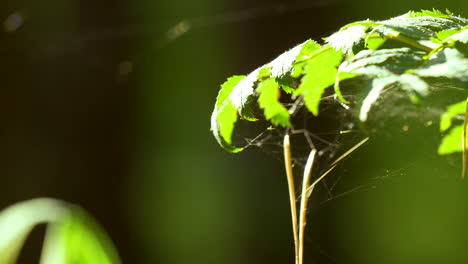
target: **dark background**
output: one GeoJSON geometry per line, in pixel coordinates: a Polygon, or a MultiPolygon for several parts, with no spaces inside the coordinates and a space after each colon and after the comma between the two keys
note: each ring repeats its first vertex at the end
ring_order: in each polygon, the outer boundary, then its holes
{"type": "MultiPolygon", "coordinates": [[[[309,38],[317,40],[330,34],[346,23],[367,18],[384,19],[417,9],[447,8],[466,17],[466,3],[460,0],[436,1],[243,1],[157,1],[141,0],[88,1],[66,0],[22,1],[4,0],[0,5],[0,17],[3,27],[0,37],[0,175],[1,179],[0,208],[34,197],[55,197],[79,204],[97,219],[113,238],[124,263],[292,263],[293,255],[286,183],[281,161],[255,148],[236,155],[228,154],[219,147],[209,131],[209,119],[220,84],[232,74],[245,74],[276,57],[280,53],[309,38]]],[[[457,180],[458,170],[452,169],[456,176],[438,177],[427,181],[417,177],[401,177],[396,181],[381,181],[377,192],[365,188],[357,193],[319,205],[310,216],[306,263],[402,263],[459,262],[467,242],[462,229],[464,186],[457,180]],[[442,190],[444,199],[435,199],[432,190],[442,190]]],[[[407,176],[413,167],[419,168],[436,157],[426,157],[408,164],[404,158],[388,163],[378,153],[386,152],[397,157],[402,150],[385,148],[398,140],[394,138],[368,147],[361,158],[349,161],[361,182],[344,182],[343,193],[357,186],[374,186],[372,178],[397,174],[403,168],[407,176]]],[[[30,263],[38,253],[42,237],[40,228],[28,242],[20,263],[30,263]]],[[[457,168],[454,161],[448,168],[457,168]]]]}

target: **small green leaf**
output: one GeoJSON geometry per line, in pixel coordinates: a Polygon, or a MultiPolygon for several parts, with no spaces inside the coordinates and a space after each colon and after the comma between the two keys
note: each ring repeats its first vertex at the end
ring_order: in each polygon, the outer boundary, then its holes
{"type": "Polygon", "coordinates": [[[311,55],[316,51],[321,48],[321,45],[316,42],[312,40],[307,40],[302,46],[302,47],[300,50],[299,55],[298,53],[295,60],[297,61],[301,61],[310,58],[311,55]]]}
{"type": "Polygon", "coordinates": [[[377,33],[371,33],[373,34],[369,34],[365,39],[365,46],[370,50],[376,50],[382,46],[386,41],[386,40],[381,34],[377,33]]]}
{"type": "Polygon", "coordinates": [[[437,32],[436,35],[439,40],[443,41],[449,37],[459,32],[459,30],[457,29],[452,29],[448,30],[445,30],[437,32]]]}
{"type": "Polygon", "coordinates": [[[438,150],[438,154],[441,155],[449,154],[462,151],[462,143],[463,125],[459,125],[451,129],[448,134],[444,136],[440,145],[439,146],[438,150]]]}
{"type": "Polygon", "coordinates": [[[279,94],[280,96],[279,84],[273,79],[269,79],[260,83],[257,89],[259,96],[258,101],[261,108],[264,109],[264,114],[266,119],[271,121],[274,125],[278,125],[284,127],[292,127],[289,118],[290,116],[287,109],[279,102],[279,94]]]}
{"type": "Polygon", "coordinates": [[[441,115],[440,126],[440,131],[443,132],[447,130],[451,127],[452,123],[452,119],[458,115],[461,115],[465,113],[466,109],[466,100],[461,101],[461,102],[448,106],[446,112],[441,115]]]}
{"type": "Polygon", "coordinates": [[[295,88],[293,87],[294,85],[295,79],[293,79],[291,75],[284,75],[281,77],[277,77],[276,79],[276,83],[277,81],[279,85],[280,84],[282,90],[286,92],[287,94],[291,94],[294,92],[295,88]]]}
{"type": "Polygon", "coordinates": [[[464,29],[457,32],[456,33],[449,36],[444,40],[448,40],[457,41],[466,44],[468,43],[468,27],[465,27],[464,29]]]}
{"type": "Polygon", "coordinates": [[[294,94],[296,96],[303,96],[307,107],[314,115],[318,115],[319,104],[322,96],[326,88],[334,84],[337,73],[337,67],[342,59],[342,53],[334,49],[327,48],[327,45],[321,48],[323,52],[316,56],[308,60],[304,70],[305,74],[299,87],[294,94]]]}
{"type": "Polygon", "coordinates": [[[306,64],[306,60],[310,58],[313,54],[319,50],[320,50],[321,46],[313,40],[309,40],[304,43],[299,53],[296,57],[295,64],[294,62],[293,67],[291,75],[292,77],[297,78],[303,74],[304,67],[306,64]]]}
{"type": "Polygon", "coordinates": [[[247,105],[243,108],[242,113],[242,119],[252,122],[258,121],[258,120],[255,116],[253,112],[253,110],[251,106],[249,105],[247,105]]]}

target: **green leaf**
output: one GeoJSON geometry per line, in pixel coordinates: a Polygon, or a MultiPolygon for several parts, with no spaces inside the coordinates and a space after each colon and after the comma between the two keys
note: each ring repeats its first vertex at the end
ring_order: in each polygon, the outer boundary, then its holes
{"type": "Polygon", "coordinates": [[[451,29],[447,30],[443,30],[436,33],[437,38],[442,41],[446,40],[449,37],[459,32],[461,32],[457,29],[451,29]]]}
{"type": "Polygon", "coordinates": [[[22,247],[25,240],[34,227],[40,224],[54,222],[64,217],[67,212],[62,203],[51,199],[36,199],[16,204],[7,208],[0,212],[0,263],[5,264],[11,264],[16,263],[16,259],[22,247]]]}
{"type": "Polygon", "coordinates": [[[468,27],[465,27],[464,29],[459,32],[448,37],[448,39],[461,42],[466,44],[467,42],[468,44],[468,27]]]}
{"type": "Polygon", "coordinates": [[[236,75],[238,76],[233,76],[227,79],[227,81],[221,85],[221,88],[218,94],[216,101],[216,106],[218,109],[222,107],[223,104],[225,104],[229,97],[233,89],[240,81],[246,77],[245,75],[236,75]]]}
{"type": "Polygon", "coordinates": [[[431,37],[435,37],[436,32],[444,30],[454,29],[458,29],[464,26],[464,25],[447,17],[431,16],[427,15],[421,16],[412,16],[407,14],[387,20],[378,22],[376,22],[385,27],[381,32],[385,32],[386,36],[388,33],[385,28],[391,29],[396,31],[404,35],[413,39],[430,39],[431,37]]]}
{"type": "Polygon", "coordinates": [[[251,106],[249,105],[247,105],[243,108],[242,113],[242,119],[252,122],[255,122],[259,120],[254,116],[253,110],[251,106]]]}
{"type": "Polygon", "coordinates": [[[342,53],[332,48],[330,49],[325,46],[321,48],[322,52],[318,55],[308,60],[304,70],[305,74],[300,85],[293,95],[298,96],[303,96],[307,107],[314,115],[318,115],[319,104],[322,96],[326,88],[334,84],[337,73],[337,67],[342,59],[342,53]]]}
{"type": "Polygon", "coordinates": [[[297,54],[295,61],[302,61],[309,58],[314,52],[321,48],[321,45],[316,42],[312,40],[307,40],[302,46],[300,50],[299,54],[297,54]]]}
{"type": "Polygon", "coordinates": [[[241,148],[237,148],[232,146],[232,133],[234,129],[234,125],[237,120],[238,114],[238,109],[233,104],[230,98],[233,90],[241,82],[247,78],[244,76],[233,76],[226,81],[222,86],[221,84],[221,89],[218,94],[216,104],[212,114],[211,121],[211,129],[213,134],[220,145],[228,151],[234,153],[238,152],[242,150],[241,148]]]}
{"type": "Polygon", "coordinates": [[[440,131],[443,132],[447,130],[451,127],[453,118],[459,115],[461,115],[465,113],[466,109],[466,100],[465,100],[458,103],[448,106],[446,112],[441,115],[440,126],[440,131]]]}
{"type": "Polygon", "coordinates": [[[348,27],[331,35],[330,37],[326,38],[326,42],[336,49],[341,51],[347,55],[351,54],[354,46],[357,45],[366,34],[367,27],[363,25],[353,25],[355,26],[348,27]]]}
{"type": "Polygon", "coordinates": [[[58,264],[67,263],[94,264],[94,263],[111,264],[115,264],[120,263],[118,255],[107,235],[97,224],[94,220],[87,215],[80,207],[69,206],[70,212],[64,219],[48,228],[42,256],[41,263],[54,263],[58,264]]]}
{"type": "MultiPolygon", "coordinates": [[[[265,66],[267,67],[271,67],[271,77],[280,77],[291,72],[293,67],[293,63],[295,62],[297,57],[303,52],[303,49],[312,49],[313,45],[311,40],[307,40],[309,41],[304,42],[285,52],[272,61],[265,66]]],[[[317,45],[319,44],[314,43],[317,45]]]]}
{"type": "MultiPolygon", "coordinates": [[[[263,67],[262,67],[255,70],[245,77],[238,81],[232,89],[229,95],[230,100],[236,109],[240,112],[249,101],[249,99],[254,93],[254,83],[258,80],[258,76],[260,71],[263,67]]],[[[228,87],[232,87],[231,85],[228,87]]]]}
{"type": "Polygon", "coordinates": [[[280,96],[279,84],[273,79],[269,79],[260,83],[257,89],[259,96],[258,101],[261,108],[264,109],[264,114],[266,119],[271,121],[274,125],[278,125],[284,127],[292,127],[289,118],[290,116],[287,109],[279,102],[279,94],[280,96]]]}
{"type": "Polygon", "coordinates": [[[417,12],[411,11],[408,13],[410,17],[413,17],[429,16],[435,17],[450,18],[449,14],[446,14],[441,11],[434,9],[432,10],[422,10],[417,12]]]}
{"type": "Polygon", "coordinates": [[[371,108],[380,97],[385,88],[391,85],[395,85],[407,91],[410,96],[414,94],[421,95],[427,95],[429,88],[428,84],[417,76],[409,74],[403,74],[401,75],[395,74],[384,67],[380,66],[369,66],[364,68],[360,68],[357,72],[373,77],[367,82],[366,88],[369,92],[363,101],[361,107],[359,117],[362,122],[366,121],[368,117],[368,114],[371,108]]]}
{"type": "Polygon", "coordinates": [[[420,76],[425,77],[440,77],[451,78],[457,80],[461,82],[466,86],[468,85],[468,58],[466,57],[456,49],[452,48],[447,48],[442,51],[435,54],[430,58],[426,65],[420,68],[413,70],[412,72],[420,76]]]}
{"type": "Polygon", "coordinates": [[[41,263],[53,264],[74,263],[87,264],[102,263],[117,264],[121,262],[111,241],[95,222],[81,209],[73,205],[58,200],[43,198],[39,198],[19,203],[9,207],[0,212],[0,263],[5,264],[14,264],[18,255],[26,238],[33,228],[40,224],[47,224],[48,230],[41,258],[41,263]]]}
{"type": "Polygon", "coordinates": [[[312,40],[309,40],[305,42],[296,58],[295,62],[293,65],[293,67],[291,75],[292,77],[297,78],[301,75],[303,74],[304,67],[306,64],[306,60],[310,58],[316,52],[322,48],[319,44],[312,40]]]}
{"type": "MultiPolygon", "coordinates": [[[[360,82],[348,82],[351,85],[365,81],[364,87],[356,87],[367,93],[359,105],[359,119],[366,121],[372,108],[385,90],[389,87],[406,91],[412,102],[416,104],[422,101],[424,96],[430,92],[429,83],[442,81],[468,89],[468,20],[454,15],[448,11],[444,13],[437,10],[423,10],[418,12],[412,12],[383,21],[360,21],[348,24],[325,40],[327,45],[321,46],[315,42],[309,40],[280,55],[274,60],[257,69],[236,84],[228,96],[228,102],[215,109],[212,118],[212,129],[220,144],[234,152],[239,150],[231,146],[230,138],[238,115],[254,120],[253,115],[247,114],[250,104],[256,100],[264,111],[266,119],[279,126],[291,127],[290,115],[279,100],[280,94],[289,95],[293,101],[298,96],[302,97],[308,110],[314,115],[318,115],[320,102],[327,87],[334,85],[335,95],[343,102],[348,103],[341,93],[340,82],[347,79],[359,77],[360,82]],[[223,121],[224,127],[218,124],[219,115],[223,121]]],[[[450,119],[448,112],[443,117],[441,126],[450,127],[450,119]]]]}
{"type": "Polygon", "coordinates": [[[387,77],[377,78],[369,80],[366,89],[370,91],[365,98],[362,103],[359,114],[359,119],[364,122],[368,119],[368,114],[372,106],[379,98],[384,89],[390,85],[398,82],[398,78],[395,76],[389,76],[387,77]]]}
{"type": "Polygon", "coordinates": [[[395,83],[410,93],[410,95],[426,95],[429,91],[428,85],[420,78],[414,75],[403,73],[420,65],[423,61],[423,57],[425,53],[413,51],[407,48],[399,48],[397,49],[363,50],[347,61],[343,62],[340,66],[338,72],[338,82],[335,83],[335,88],[339,85],[339,81],[358,76],[364,76],[370,79],[375,79],[375,81],[369,81],[366,87],[371,91],[363,102],[360,113],[360,117],[361,121],[366,121],[368,113],[372,105],[378,98],[382,90],[389,85],[395,83]]]}
{"type": "Polygon", "coordinates": [[[424,52],[414,51],[408,48],[398,48],[394,49],[366,50],[362,50],[348,61],[344,62],[340,67],[340,72],[344,72],[366,74],[362,69],[370,65],[384,65],[388,68],[394,71],[398,71],[401,73],[409,69],[419,66],[423,61],[424,52]]]}
{"type": "Polygon", "coordinates": [[[365,47],[366,47],[370,50],[376,50],[382,46],[386,41],[386,40],[381,34],[377,33],[371,33],[373,34],[369,34],[365,39],[365,47]]]}
{"type": "Polygon", "coordinates": [[[278,84],[280,84],[281,89],[288,94],[292,94],[294,92],[295,88],[293,87],[294,85],[295,79],[293,79],[291,75],[283,75],[283,76],[275,78],[276,82],[278,82],[278,84]]]}
{"type": "Polygon", "coordinates": [[[462,151],[462,143],[463,125],[459,125],[451,129],[448,134],[444,136],[440,145],[439,146],[438,150],[438,154],[441,155],[449,154],[462,151]]]}

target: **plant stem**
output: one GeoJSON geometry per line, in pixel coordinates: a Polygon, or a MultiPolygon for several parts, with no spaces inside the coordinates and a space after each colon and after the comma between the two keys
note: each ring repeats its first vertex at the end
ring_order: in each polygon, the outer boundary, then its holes
{"type": "Polygon", "coordinates": [[[304,234],[306,223],[306,217],[308,200],[309,196],[308,193],[310,182],[311,174],[316,153],[316,149],[312,149],[307,160],[304,171],[303,180],[301,199],[300,209],[299,230],[299,246],[298,250],[299,260],[298,264],[303,264],[304,240],[304,234]]]}
{"type": "Polygon", "coordinates": [[[424,45],[421,44],[415,40],[405,36],[401,34],[398,34],[394,35],[388,35],[387,37],[391,39],[394,39],[422,50],[427,52],[430,53],[433,49],[424,45]]]}
{"type": "Polygon", "coordinates": [[[466,161],[467,157],[466,152],[466,134],[468,118],[468,96],[466,100],[467,103],[465,113],[463,128],[462,139],[462,173],[461,177],[463,180],[466,174],[466,161]]]}
{"type": "Polygon", "coordinates": [[[299,259],[298,254],[298,232],[297,221],[298,223],[297,217],[296,200],[295,187],[293,173],[291,157],[290,139],[288,133],[284,137],[283,147],[285,164],[287,179],[288,183],[290,203],[290,207],[292,219],[292,224],[294,240],[295,256],[295,263],[298,264],[299,259]]]}

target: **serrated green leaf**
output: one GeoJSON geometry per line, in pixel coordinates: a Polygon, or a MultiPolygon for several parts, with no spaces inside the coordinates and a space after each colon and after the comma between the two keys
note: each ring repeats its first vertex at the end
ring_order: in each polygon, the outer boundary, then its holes
{"type": "Polygon", "coordinates": [[[315,52],[321,48],[319,44],[312,40],[309,40],[305,42],[296,58],[291,74],[292,77],[297,78],[301,75],[303,74],[303,69],[306,64],[306,60],[310,58],[315,52]]]}
{"type": "Polygon", "coordinates": [[[257,80],[261,81],[265,79],[270,78],[272,74],[271,75],[271,71],[272,67],[267,64],[268,65],[266,65],[260,69],[257,76],[257,80]]]}
{"type": "Polygon", "coordinates": [[[452,48],[447,48],[442,51],[437,53],[432,56],[425,66],[414,70],[412,72],[420,76],[425,77],[443,77],[455,79],[467,85],[468,85],[468,58],[466,57],[456,49],[452,48]]]}
{"type": "Polygon", "coordinates": [[[410,96],[414,94],[423,96],[427,94],[429,89],[428,84],[418,77],[410,74],[405,74],[399,75],[393,73],[384,67],[376,66],[369,66],[358,70],[364,74],[373,77],[367,83],[366,88],[369,92],[363,101],[361,107],[359,117],[361,121],[366,121],[368,117],[368,114],[372,107],[379,98],[385,88],[391,85],[396,85],[407,91],[410,95],[410,96]]]}
{"type": "Polygon", "coordinates": [[[443,30],[436,33],[437,38],[442,41],[443,41],[449,37],[461,31],[457,29],[451,29],[449,30],[443,30]]]}
{"type": "Polygon", "coordinates": [[[451,14],[442,13],[444,12],[434,9],[432,10],[422,10],[417,12],[411,11],[408,13],[410,17],[415,17],[428,16],[437,17],[447,18],[451,17],[449,15],[451,14]]]}
{"type": "MultiPolygon", "coordinates": [[[[416,52],[406,48],[398,49],[385,49],[373,51],[371,50],[363,50],[349,60],[340,65],[338,77],[340,81],[357,76],[364,76],[368,78],[382,78],[384,79],[376,82],[378,90],[370,95],[379,95],[379,88],[385,81],[393,80],[412,95],[426,95],[428,92],[428,86],[423,80],[416,76],[403,73],[408,70],[418,66],[423,62],[423,52],[416,52]]],[[[370,99],[376,99],[371,96],[366,102],[371,104],[364,106],[369,108],[374,101],[370,99]]],[[[363,117],[367,118],[367,113],[363,112],[363,117]]],[[[340,84],[337,81],[335,88],[340,84]]]]}
{"type": "Polygon", "coordinates": [[[211,121],[211,129],[213,134],[220,145],[228,151],[233,153],[238,152],[242,150],[241,148],[237,148],[232,146],[232,133],[234,129],[234,125],[237,120],[239,110],[235,107],[231,101],[232,92],[239,83],[247,77],[244,76],[234,76],[229,78],[225,83],[221,85],[221,89],[218,94],[216,103],[215,108],[212,114],[211,121]]]}
{"type": "Polygon", "coordinates": [[[297,55],[295,61],[301,61],[310,57],[312,53],[316,51],[321,48],[321,45],[316,42],[312,40],[307,40],[302,46],[299,53],[297,55]]]}
{"type": "MultiPolygon", "coordinates": [[[[458,29],[464,26],[451,19],[445,17],[429,16],[410,16],[409,14],[405,14],[388,20],[377,22],[383,26],[392,29],[413,39],[430,39],[431,37],[435,37],[436,32],[443,31],[441,30],[458,29]]],[[[389,32],[384,32],[387,34],[389,32]]]]}
{"type": "Polygon", "coordinates": [[[348,27],[331,35],[330,37],[326,38],[326,43],[330,44],[333,48],[342,52],[347,55],[351,54],[354,46],[358,44],[366,34],[367,27],[363,25],[353,25],[355,26],[348,27]]]}
{"type": "Polygon", "coordinates": [[[280,55],[275,59],[266,65],[266,67],[270,67],[271,69],[271,76],[274,77],[280,77],[291,72],[293,67],[293,63],[295,62],[297,57],[303,49],[305,44],[306,45],[306,49],[310,48],[311,44],[309,39],[308,41],[304,42],[285,52],[280,55]]]}
{"type": "Polygon", "coordinates": [[[462,143],[463,125],[459,125],[451,129],[448,134],[444,136],[440,145],[439,144],[438,153],[440,155],[444,155],[462,151],[462,143]]]}
{"type": "Polygon", "coordinates": [[[225,104],[229,97],[233,89],[240,81],[246,77],[245,75],[237,75],[229,78],[228,78],[226,82],[221,85],[221,88],[216,99],[216,106],[219,110],[223,104],[225,104]]]}
{"type": "Polygon", "coordinates": [[[295,96],[303,96],[305,102],[307,107],[314,115],[318,115],[318,110],[320,101],[325,89],[334,84],[337,73],[337,67],[342,59],[342,53],[332,48],[331,49],[326,46],[322,47],[323,52],[307,61],[304,70],[305,74],[302,79],[302,83],[294,93],[295,96]]]}
{"type": "Polygon", "coordinates": [[[340,67],[340,72],[355,72],[360,69],[366,67],[370,65],[388,65],[394,65],[391,70],[397,70],[398,68],[402,72],[408,69],[413,68],[419,65],[423,62],[423,57],[426,53],[414,51],[408,48],[397,48],[395,49],[367,50],[363,50],[357,54],[348,61],[343,63],[340,67]]]}
{"type": "Polygon", "coordinates": [[[468,27],[466,27],[461,30],[460,30],[454,34],[452,34],[445,39],[447,40],[457,41],[459,42],[467,44],[468,42],[468,27]]]}
{"type": "Polygon", "coordinates": [[[238,111],[237,110],[232,103],[228,102],[221,108],[220,108],[217,116],[217,120],[219,124],[219,128],[220,134],[225,141],[229,144],[232,144],[232,139],[231,139],[234,128],[235,123],[237,120],[237,115],[238,111]]]}
{"type": "Polygon", "coordinates": [[[443,132],[447,130],[451,127],[453,118],[458,115],[464,114],[466,110],[466,100],[463,101],[449,106],[448,105],[446,112],[445,112],[441,115],[440,126],[440,131],[443,132]]]}
{"type": "Polygon", "coordinates": [[[233,153],[241,152],[244,148],[239,148],[232,146],[232,139],[231,139],[233,128],[234,130],[234,125],[237,120],[237,110],[231,103],[227,103],[221,110],[221,116],[218,112],[216,108],[214,110],[211,117],[211,129],[214,136],[218,143],[227,151],[233,153]]]}
{"type": "Polygon", "coordinates": [[[289,118],[290,116],[287,109],[279,102],[279,94],[280,96],[279,84],[273,79],[269,79],[260,83],[257,89],[259,96],[258,100],[260,108],[264,109],[264,114],[266,119],[271,121],[273,125],[278,125],[284,127],[292,127],[289,118]]]}
{"type": "Polygon", "coordinates": [[[249,101],[249,99],[254,93],[254,87],[255,83],[258,79],[258,75],[260,70],[265,67],[260,67],[255,70],[249,74],[244,78],[243,78],[234,86],[229,95],[230,100],[236,109],[240,112],[249,101]]]}

